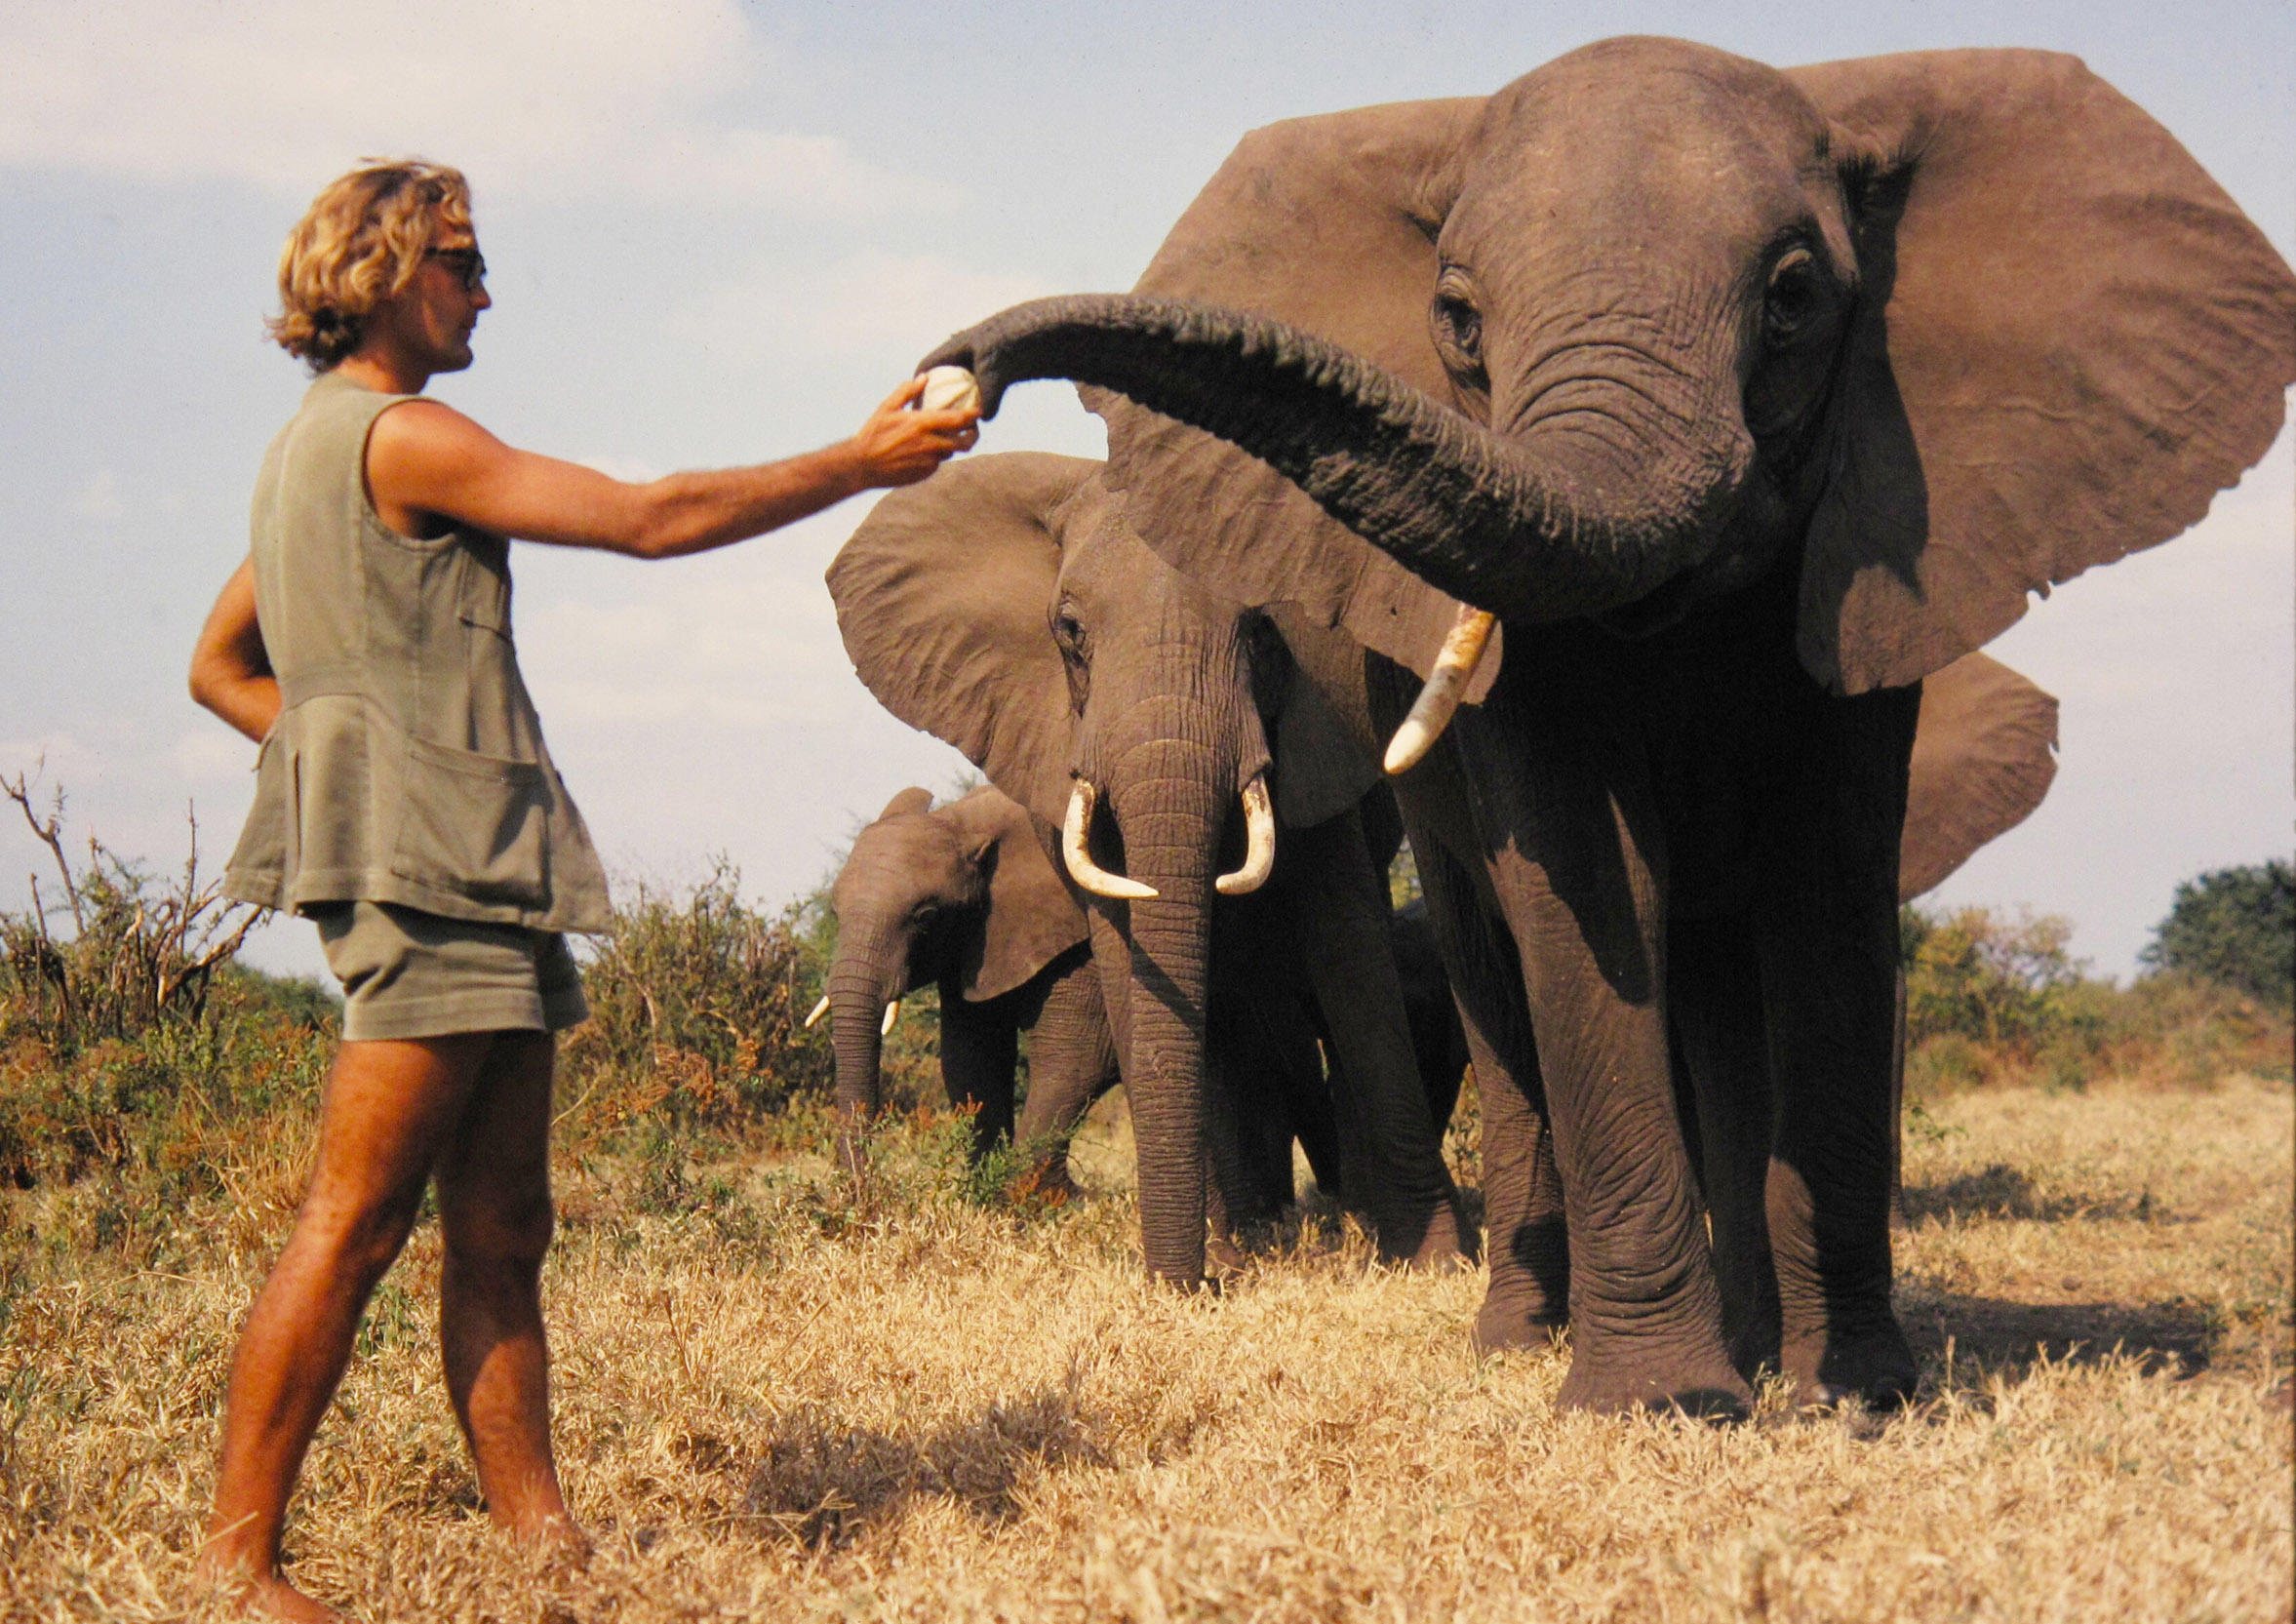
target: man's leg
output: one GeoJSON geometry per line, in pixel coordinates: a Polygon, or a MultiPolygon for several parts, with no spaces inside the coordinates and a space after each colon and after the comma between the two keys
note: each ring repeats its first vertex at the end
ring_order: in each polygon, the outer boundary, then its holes
{"type": "Polygon", "coordinates": [[[347,1364],[361,1311],[411,1230],[427,1178],[465,1105],[493,1039],[485,1033],[418,1040],[347,1042],[340,1045],[328,1082],[311,1182],[288,1241],[243,1327],[229,1384],[216,1501],[198,1566],[211,1579],[243,1576],[257,1586],[256,1603],[285,1617],[336,1616],[293,1590],[279,1572],[279,1544],[286,1504],[306,1449],[347,1364]]]}
{"type": "Polygon", "coordinates": [[[521,1539],[586,1552],[586,1542],[566,1507],[556,1476],[549,1435],[547,1350],[538,1295],[538,1272],[553,1230],[548,1156],[554,1045],[547,1032],[500,1033],[437,1168],[444,1248],[441,1280],[441,1344],[449,1392],[473,1454],[485,1498],[495,1522],[521,1539]]]}

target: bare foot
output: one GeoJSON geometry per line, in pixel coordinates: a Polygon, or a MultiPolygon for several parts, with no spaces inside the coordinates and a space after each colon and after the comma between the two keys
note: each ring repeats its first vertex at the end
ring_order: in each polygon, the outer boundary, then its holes
{"type": "Polygon", "coordinates": [[[288,1624],[348,1624],[348,1615],[319,1602],[295,1588],[282,1574],[276,1571],[254,1577],[202,1573],[222,1588],[237,1587],[234,1600],[237,1610],[245,1616],[284,1621],[288,1624]]]}
{"type": "Polygon", "coordinates": [[[585,1568],[594,1552],[594,1544],[584,1530],[567,1514],[549,1517],[535,1529],[518,1536],[531,1550],[538,1562],[552,1569],[581,1570],[585,1568]]]}

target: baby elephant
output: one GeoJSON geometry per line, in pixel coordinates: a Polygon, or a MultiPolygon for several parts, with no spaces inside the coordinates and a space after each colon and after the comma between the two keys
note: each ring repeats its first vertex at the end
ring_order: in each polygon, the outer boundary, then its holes
{"type": "Polygon", "coordinates": [[[1031,1088],[1017,1141],[1046,1148],[1046,1177],[1064,1182],[1065,1156],[1051,1154],[1093,1099],[1118,1080],[1117,1061],[1089,951],[1086,919],[1040,844],[1024,808],[985,786],[936,809],[928,790],[904,789],[857,838],[831,893],[840,931],[826,995],[808,1022],[832,1019],[842,1164],[858,1168],[857,1129],[882,1104],[881,1047],[905,993],[931,983],[939,986],[941,1073],[952,1105],[974,1107],[974,1159],[1013,1135],[1017,1033],[1030,1029],[1031,1088]]]}

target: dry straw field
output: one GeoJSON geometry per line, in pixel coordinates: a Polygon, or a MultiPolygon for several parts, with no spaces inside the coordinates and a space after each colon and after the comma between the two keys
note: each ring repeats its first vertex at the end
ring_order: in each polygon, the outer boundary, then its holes
{"type": "MultiPolygon", "coordinates": [[[[584,1571],[533,1568],[490,1530],[443,1395],[432,1342],[436,1234],[426,1224],[376,1301],[353,1371],[312,1455],[289,1538],[298,1583],[371,1619],[1475,1619],[2268,1620],[2290,1615],[2291,1105],[2285,1019],[2218,1002],[2146,1052],[2095,1046],[2095,1076],[2032,1063],[1971,1078],[1966,1055],[1922,1072],[1908,1135],[1900,1303],[1925,1358],[1920,1402],[1896,1417],[1797,1415],[1773,1392],[1749,1425],[1555,1415],[1563,1351],[1479,1360],[1466,1345],[1479,1279],[1388,1272],[1327,1209],[1258,1241],[1247,1272],[1221,1295],[1184,1299],[1147,1285],[1138,1266],[1120,1100],[1079,1157],[1091,1198],[1054,1210],[1016,1205],[962,1164],[962,1124],[918,1111],[886,1129],[867,1189],[841,1184],[824,1159],[817,1054],[785,1046],[816,947],[805,920],[744,916],[725,891],[718,913],[658,907],[620,941],[598,1028],[571,1056],[558,1167],[562,1236],[545,1276],[567,1487],[600,1546],[584,1571]],[[712,1050],[664,992],[677,965],[732,931],[718,983],[751,1002],[749,1032],[712,1050]]],[[[20,1036],[0,1069],[0,1618],[218,1617],[188,1575],[235,1327],[292,1213],[327,1034],[280,988],[219,980],[206,1015],[63,1050],[20,1036]]],[[[1474,1179],[1473,1121],[1453,1133],[1464,1179],[1474,1179]]],[[[913,1075],[928,1021],[902,1026],[913,1075]]]]}

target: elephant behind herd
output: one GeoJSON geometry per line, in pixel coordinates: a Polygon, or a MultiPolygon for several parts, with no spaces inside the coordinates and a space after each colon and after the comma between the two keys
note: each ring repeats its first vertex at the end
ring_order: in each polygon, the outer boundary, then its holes
{"type": "Polygon", "coordinates": [[[1779,71],[1682,42],[1630,38],[1586,47],[1494,94],[1298,119],[1248,136],[1175,226],[1134,294],[1038,300],[963,333],[928,360],[971,369],[989,411],[1023,378],[1072,377],[1110,428],[1107,465],[986,458],[883,503],[830,572],[850,653],[888,708],[956,744],[1060,842],[1072,881],[1090,882],[1090,945],[1138,1132],[1144,1249],[1156,1274],[1186,1283],[1204,1268],[1207,1014],[1223,872],[1258,881],[1289,859],[1306,960],[1343,965],[1365,1067],[1343,1056],[1374,1230],[1389,1255],[1445,1256],[1464,1249],[1423,1089],[1408,1069],[1358,804],[1420,679],[1472,701],[1396,788],[1481,1089],[1490,1286],[1477,1334],[1499,1345],[1572,1326],[1564,1405],[1742,1410],[1758,1368],[1778,1367],[1812,1401],[1900,1402],[1916,1371],[1891,1307],[1888,1223],[1899,888],[2046,783],[2045,751],[1965,797],[1924,787],[1928,713],[1953,695],[2044,711],[1999,667],[1955,664],[2023,614],[2028,594],[2181,532],[2273,442],[2296,365],[2296,277],[2169,135],[2071,59],[2015,51],[1938,52],[1779,71]]]}

